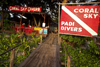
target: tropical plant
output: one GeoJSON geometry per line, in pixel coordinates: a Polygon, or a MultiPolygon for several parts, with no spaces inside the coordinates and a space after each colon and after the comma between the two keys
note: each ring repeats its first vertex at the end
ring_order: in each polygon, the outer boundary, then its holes
{"type": "MultiPolygon", "coordinates": [[[[61,57],[61,62],[65,62],[66,61],[67,63],[67,60],[65,60],[65,56],[67,59],[68,55],[67,51],[68,49],[68,51],[70,54],[73,62],[75,66],[76,67],[99,67],[100,66],[99,62],[100,64],[100,47],[99,49],[95,43],[94,43],[92,38],[88,37],[83,37],[73,36],[61,35],[62,39],[63,44],[62,42],[61,47],[62,47],[61,52],[62,56],[61,57]],[[91,42],[88,44],[86,44],[90,47],[85,49],[81,48],[81,44],[85,45],[84,44],[85,41],[91,42]],[[71,44],[73,43],[75,47],[73,49],[73,46],[71,44]],[[67,50],[65,50],[65,45],[67,49],[67,50]],[[66,51],[66,55],[66,56],[62,54],[65,54],[66,51]],[[77,45],[78,43],[78,47],[77,45]],[[69,38],[70,37],[72,38],[69,38]],[[69,43],[70,42],[72,43],[69,43]]],[[[71,66],[72,67],[73,67],[72,63],[71,66]]],[[[63,64],[62,67],[64,67],[63,64]]]]}
{"type": "MultiPolygon", "coordinates": [[[[8,50],[13,48],[14,46],[15,48],[16,46],[15,50],[15,58],[14,63],[15,67],[17,67],[20,63],[21,62],[28,56],[33,49],[34,46],[36,48],[38,46],[37,42],[39,42],[40,37],[38,36],[39,37],[34,37],[34,33],[33,32],[31,38],[32,38],[30,41],[30,37],[26,37],[22,36],[23,37],[19,37],[19,34],[10,34],[12,35],[8,37],[4,37],[7,35],[4,33],[0,35],[0,54],[1,54],[7,51],[8,50]],[[21,45],[19,46],[17,45],[21,45]],[[18,46],[17,48],[16,45],[17,46],[18,46]]],[[[0,62],[0,67],[5,67],[3,66],[8,67],[9,67],[10,59],[10,52],[7,52],[7,53],[1,56],[0,55],[0,60],[3,60],[1,61],[0,62]]]]}

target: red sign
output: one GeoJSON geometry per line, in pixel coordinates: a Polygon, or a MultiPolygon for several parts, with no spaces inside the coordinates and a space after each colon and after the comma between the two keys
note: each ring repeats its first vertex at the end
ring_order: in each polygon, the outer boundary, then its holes
{"type": "Polygon", "coordinates": [[[100,11],[100,7],[98,6],[62,6],[62,8],[61,12],[62,10],[61,15],[60,26],[59,33],[68,34],[74,35],[89,36],[97,36],[98,30],[99,21],[100,11]]]}
{"type": "Polygon", "coordinates": [[[14,6],[9,6],[9,10],[14,11],[23,11],[36,12],[41,12],[41,7],[26,7],[14,6]]]}

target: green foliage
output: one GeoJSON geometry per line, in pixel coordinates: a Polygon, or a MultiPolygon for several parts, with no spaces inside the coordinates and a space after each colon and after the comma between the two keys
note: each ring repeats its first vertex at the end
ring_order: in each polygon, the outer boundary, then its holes
{"type": "Polygon", "coordinates": [[[61,35],[61,38],[67,41],[68,42],[74,43],[75,45],[75,46],[79,47],[81,45],[85,43],[86,38],[81,37],[77,36],[79,37],[75,36],[71,36],[65,35],[61,35]]]}
{"type": "Polygon", "coordinates": [[[31,35],[33,39],[35,46],[36,48],[37,46],[37,44],[40,40],[40,36],[37,36],[35,39],[34,36],[36,34],[32,33],[31,35]]]}
{"type": "Polygon", "coordinates": [[[61,35],[61,38],[66,39],[68,39],[68,36],[66,35],[61,35]]]}
{"type": "MultiPolygon", "coordinates": [[[[100,64],[100,48],[98,48],[91,38],[87,37],[82,38],[84,37],[69,36],[65,35],[61,35],[61,36],[63,40],[62,41],[65,45],[67,49],[71,56],[73,62],[75,66],[76,67],[99,67],[100,66],[99,62],[100,64]],[[80,45],[83,44],[84,44],[84,43],[86,39],[89,43],[90,41],[90,44],[88,44],[89,48],[87,49],[82,49],[80,45]],[[76,47],[74,49],[72,45],[66,43],[68,43],[69,42],[74,43],[76,47]]],[[[61,54],[64,54],[65,53],[65,49],[63,44],[61,44],[62,49],[60,50],[62,51],[61,54]]],[[[64,60],[65,56],[61,56],[61,62],[64,62],[65,60],[65,58],[64,60]]],[[[66,50],[66,55],[67,53],[66,57],[68,57],[68,54],[66,50]]],[[[73,67],[72,63],[71,66],[72,67],[73,67]]]]}
{"type": "Polygon", "coordinates": [[[91,40],[89,45],[90,49],[87,51],[90,51],[92,53],[100,56],[100,48],[97,48],[96,44],[92,41],[94,40],[91,40]]]}
{"type": "MultiPolygon", "coordinates": [[[[15,67],[17,67],[19,64],[21,62],[28,56],[33,49],[33,47],[37,47],[38,46],[37,43],[38,42],[40,41],[37,39],[40,39],[40,37],[36,37],[36,39],[33,34],[32,39],[33,40],[29,40],[29,37],[27,37],[25,38],[24,36],[20,37],[18,37],[18,34],[12,34],[8,37],[4,37],[7,35],[4,33],[0,35],[0,54],[4,53],[6,51],[20,44],[24,44],[20,46],[15,49],[15,62],[14,60],[15,67]]],[[[1,63],[3,64],[0,64],[0,67],[2,67],[6,65],[8,67],[9,67],[10,59],[10,52],[9,52],[5,54],[1,56],[0,55],[0,60],[3,60],[1,61],[0,62],[1,63]]]]}
{"type": "Polygon", "coordinates": [[[69,42],[72,42],[73,41],[73,37],[71,36],[69,36],[68,39],[69,42]]]}
{"type": "Polygon", "coordinates": [[[11,28],[13,25],[13,23],[9,23],[8,21],[10,20],[6,19],[7,20],[4,20],[3,26],[4,24],[3,29],[4,30],[12,30],[12,28],[11,28]]]}

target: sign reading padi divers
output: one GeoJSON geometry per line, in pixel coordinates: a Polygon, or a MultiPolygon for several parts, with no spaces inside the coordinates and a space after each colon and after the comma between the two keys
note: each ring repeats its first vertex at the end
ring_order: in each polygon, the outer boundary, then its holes
{"type": "Polygon", "coordinates": [[[62,6],[61,15],[60,26],[59,33],[68,34],[76,35],[87,36],[97,36],[99,23],[100,9],[100,7],[98,6],[62,6]]]}

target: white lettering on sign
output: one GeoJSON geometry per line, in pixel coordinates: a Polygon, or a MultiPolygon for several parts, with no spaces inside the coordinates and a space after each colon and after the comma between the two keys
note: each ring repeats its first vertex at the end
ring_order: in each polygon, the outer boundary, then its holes
{"type": "Polygon", "coordinates": [[[83,9],[85,8],[81,8],[79,9],[77,8],[73,10],[75,11],[73,12],[78,13],[99,13],[96,7],[94,10],[93,8],[89,9],[87,8],[83,9]]]}
{"type": "Polygon", "coordinates": [[[17,7],[11,7],[11,10],[19,10],[19,8],[17,7]]]}
{"type": "Polygon", "coordinates": [[[99,14],[84,14],[84,18],[96,18],[98,15],[99,14]]]}
{"type": "Polygon", "coordinates": [[[62,21],[61,24],[62,25],[64,26],[61,26],[61,30],[70,31],[78,32],[82,32],[82,28],[80,27],[75,27],[74,24],[75,26],[75,22],[68,22],[62,21]]]}
{"type": "Polygon", "coordinates": [[[26,11],[27,9],[27,7],[21,7],[21,11],[26,11]]]}
{"type": "Polygon", "coordinates": [[[38,8],[29,7],[28,10],[29,11],[40,11],[40,8],[36,7],[38,8]]]}
{"type": "Polygon", "coordinates": [[[85,18],[95,18],[100,15],[96,14],[97,13],[99,13],[97,9],[98,8],[93,8],[95,9],[91,8],[92,9],[87,8],[81,8],[79,9],[78,8],[74,9],[74,12],[77,13],[87,13],[82,16],[85,18]],[[94,14],[91,14],[92,13],[94,14]]]}
{"type": "MultiPolygon", "coordinates": [[[[72,18],[80,25],[86,30],[93,36],[97,35],[97,32],[94,31],[91,27],[89,27],[85,22],[82,21],[80,18],[77,17],[74,13],[71,12],[69,9],[66,8],[65,6],[62,6],[62,10],[67,13],[72,18]]],[[[81,32],[82,31],[82,28],[80,27],[79,28],[77,27],[79,32],[80,31],[81,32]]],[[[95,9],[95,13],[97,9],[95,9]]],[[[63,29],[65,29],[65,27],[63,29]]],[[[61,26],[62,27],[62,26],[61,26]]],[[[75,28],[75,27],[74,27],[75,28]]],[[[75,30],[76,30],[76,29],[75,30]]]]}
{"type": "Polygon", "coordinates": [[[14,6],[9,6],[9,10],[18,11],[28,11],[37,12],[41,12],[41,7],[26,7],[14,6]]]}
{"type": "Polygon", "coordinates": [[[82,28],[81,27],[77,28],[79,27],[67,27],[61,26],[61,30],[70,31],[78,32],[82,32],[82,28]]]}
{"type": "Polygon", "coordinates": [[[66,22],[62,21],[61,24],[61,25],[68,26],[74,26],[74,22],[66,22]]]}

